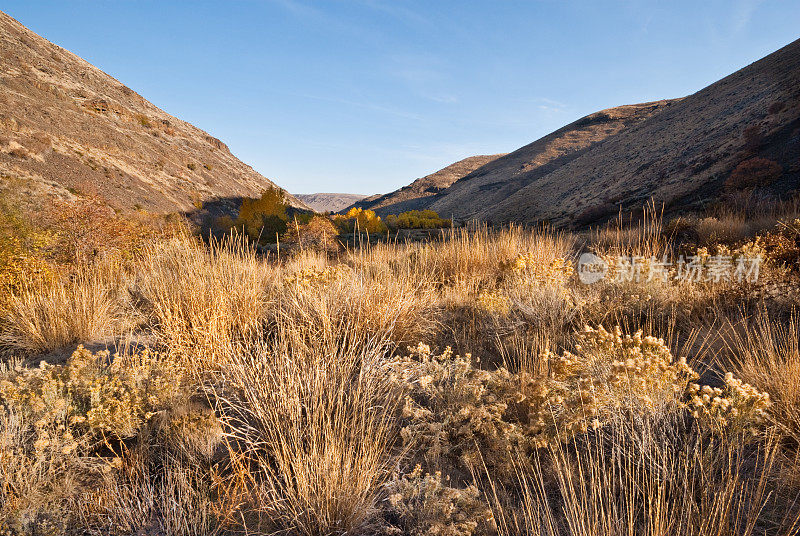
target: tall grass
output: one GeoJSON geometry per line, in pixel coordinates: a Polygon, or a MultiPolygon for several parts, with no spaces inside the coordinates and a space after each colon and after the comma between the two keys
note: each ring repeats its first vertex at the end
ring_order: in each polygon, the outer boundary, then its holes
{"type": "MultiPolygon", "coordinates": [[[[43,458],[33,445],[42,427],[0,406],[0,514],[12,520],[47,515],[88,533],[228,534],[370,535],[398,525],[423,535],[431,518],[440,517],[443,533],[454,536],[485,534],[487,503],[500,534],[740,536],[792,533],[795,508],[787,499],[797,492],[793,459],[800,441],[800,357],[797,319],[776,306],[750,320],[725,326],[735,300],[755,300],[752,287],[656,281],[581,284],[571,271],[577,254],[587,248],[608,256],[661,257],[677,247],[651,205],[640,222],[621,222],[586,236],[512,226],[497,230],[481,226],[448,230],[430,242],[365,244],[338,254],[304,250],[267,258],[236,236],[206,245],[185,235],[151,243],[121,271],[84,266],[68,277],[3,298],[0,320],[0,350],[36,356],[65,345],[101,339],[131,326],[153,352],[148,362],[186,389],[169,406],[141,412],[134,437],[119,438],[81,422],[63,425],[94,440],[78,454],[51,448],[43,458]],[[525,408],[560,368],[578,366],[569,355],[582,355],[574,332],[584,324],[614,326],[663,338],[674,354],[717,379],[728,369],[772,396],[771,424],[758,438],[719,432],[692,420],[677,391],[672,414],[649,406],[591,428],[579,428],[561,442],[543,448],[525,408]],[[477,448],[484,460],[503,458],[503,477],[481,474],[483,496],[474,490],[466,466],[477,448]],[[390,517],[421,501],[425,502],[424,527],[390,517]],[[417,433],[448,454],[438,467],[435,453],[409,451],[419,444],[417,433]],[[516,482],[509,483],[507,467],[511,444],[517,450],[516,482]],[[439,388],[437,370],[458,385],[439,388]],[[430,345],[425,358],[404,347],[430,345]],[[447,345],[466,357],[451,360],[447,345]],[[431,373],[414,376],[415,363],[431,373]],[[20,463],[19,451],[37,463],[20,463]],[[412,489],[412,500],[394,496],[412,489]]],[[[0,392],[47,407],[62,396],[37,382],[47,369],[0,369],[0,392]]],[[[164,374],[138,377],[134,399],[148,401],[164,388],[164,374]]],[[[102,385],[119,387],[122,360],[103,357],[102,385]]],[[[101,407],[125,408],[112,398],[122,390],[94,388],[101,407]]],[[[600,376],[588,372],[579,387],[596,394],[609,386],[591,385],[600,376]]],[[[566,395],[547,399],[563,418],[566,395]]]]}
{"type": "Polygon", "coordinates": [[[622,416],[596,435],[576,438],[566,443],[560,443],[536,455],[532,464],[522,457],[518,459],[517,472],[520,494],[511,497],[488,477],[485,486],[500,535],[583,536],[748,536],[756,534],[794,534],[799,526],[797,514],[791,513],[790,502],[774,485],[777,469],[777,444],[773,435],[754,450],[735,440],[715,441],[678,417],[673,415],[636,421],[622,416]]]}
{"type": "Polygon", "coordinates": [[[309,348],[306,334],[294,332],[292,325],[282,325],[279,337],[272,344],[235,352],[226,363],[223,388],[216,392],[236,465],[253,499],[250,507],[261,521],[262,530],[308,535],[333,534],[361,534],[374,522],[381,489],[398,457],[395,442],[398,430],[394,420],[400,398],[381,366],[381,349],[367,342],[351,349],[330,353],[309,348]]]}
{"type": "Polygon", "coordinates": [[[50,281],[46,280],[35,280],[26,285],[18,292],[7,297],[0,306],[0,351],[7,353],[41,354],[79,342],[94,341],[118,334],[124,324],[124,309],[120,299],[117,279],[105,269],[90,265],[78,265],[69,276],[50,281]]]}
{"type": "Polygon", "coordinates": [[[772,314],[762,308],[752,318],[748,318],[737,324],[729,325],[725,339],[725,352],[722,357],[724,365],[732,368],[736,374],[747,382],[771,394],[773,405],[773,417],[775,425],[794,441],[796,445],[800,445],[800,326],[795,312],[786,319],[772,314]]]}
{"type": "Polygon", "coordinates": [[[256,255],[255,249],[245,241],[235,238],[222,242],[214,242],[208,247],[187,236],[181,236],[148,246],[137,268],[138,275],[133,291],[142,312],[159,344],[176,356],[182,356],[201,366],[212,367],[217,355],[228,351],[234,342],[254,336],[263,326],[266,316],[266,306],[269,299],[268,284],[274,277],[274,270],[256,255]]]}

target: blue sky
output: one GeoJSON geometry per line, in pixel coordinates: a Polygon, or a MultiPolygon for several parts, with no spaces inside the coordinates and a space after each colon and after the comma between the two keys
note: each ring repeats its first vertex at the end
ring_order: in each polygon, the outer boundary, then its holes
{"type": "Polygon", "coordinates": [[[224,140],[238,157],[294,193],[327,192],[373,193],[390,191],[466,156],[512,151],[584,115],[611,106],[687,95],[800,37],[800,4],[797,0],[591,1],[501,1],[307,0],[153,1],[139,0],[73,1],[3,0],[2,9],[39,34],[88,60],[170,113],[188,121],[224,140]]]}

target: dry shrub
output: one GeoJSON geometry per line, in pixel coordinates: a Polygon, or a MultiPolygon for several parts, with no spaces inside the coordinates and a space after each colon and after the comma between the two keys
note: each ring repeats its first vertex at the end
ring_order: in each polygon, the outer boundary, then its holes
{"type": "MultiPolygon", "coordinates": [[[[44,530],[60,533],[77,528],[84,530],[93,528],[98,520],[87,515],[102,509],[126,492],[124,485],[106,486],[126,460],[126,440],[135,437],[138,445],[146,451],[148,433],[158,415],[161,423],[175,421],[167,416],[183,405],[192,392],[185,377],[175,364],[161,360],[149,352],[111,359],[106,351],[94,355],[80,347],[64,366],[42,363],[38,368],[6,367],[0,377],[0,525],[13,531],[37,534],[44,530]]],[[[170,445],[182,442],[181,437],[166,442],[160,433],[158,445],[170,445]]],[[[116,503],[112,509],[119,518],[129,515],[129,510],[118,510],[116,503]]],[[[163,451],[163,446],[151,446],[154,452],[163,451]]],[[[185,457],[197,465],[198,456],[185,457]]],[[[145,497],[137,493],[138,500],[145,497]]]]}
{"type": "Polygon", "coordinates": [[[386,485],[387,501],[389,505],[385,514],[387,525],[384,529],[385,534],[400,535],[423,536],[431,534],[442,536],[470,536],[477,531],[483,532],[487,529],[490,512],[478,488],[474,484],[461,489],[448,486],[443,480],[441,472],[423,474],[421,466],[417,465],[413,471],[408,474],[399,476],[386,485]]]}
{"type": "Polygon", "coordinates": [[[782,167],[777,162],[765,158],[755,157],[741,162],[731,173],[725,184],[725,188],[730,191],[743,190],[768,186],[779,179],[783,171],[782,167]]]}
{"type": "Polygon", "coordinates": [[[337,251],[339,247],[338,237],[339,233],[330,220],[322,216],[314,216],[308,223],[299,224],[296,220],[289,224],[288,228],[281,239],[282,245],[286,244],[304,249],[308,249],[326,251],[337,251]]]}
{"type": "Polygon", "coordinates": [[[126,218],[116,215],[113,209],[98,199],[92,198],[84,199],[80,198],[70,202],[55,200],[44,210],[42,220],[39,224],[53,233],[54,238],[49,247],[51,256],[63,263],[86,263],[98,258],[112,254],[130,259],[139,252],[148,240],[157,234],[153,221],[146,223],[135,218],[126,218]]]}
{"type": "Polygon", "coordinates": [[[79,265],[69,277],[62,277],[51,281],[38,279],[24,286],[21,290],[8,296],[0,308],[0,350],[6,353],[41,354],[79,342],[97,341],[109,336],[118,334],[125,324],[122,308],[118,299],[120,290],[114,274],[109,274],[96,266],[79,265]]]}
{"type": "Polygon", "coordinates": [[[79,464],[77,459],[64,453],[67,443],[59,436],[54,437],[55,441],[46,446],[37,442],[38,435],[33,421],[25,415],[5,409],[0,413],[0,529],[12,533],[36,533],[41,530],[62,533],[67,523],[68,511],[67,499],[76,490],[76,480],[86,469],[79,464]]]}
{"type": "Polygon", "coordinates": [[[470,467],[485,464],[497,479],[507,481],[514,473],[511,452],[530,453],[537,448],[568,440],[577,435],[602,428],[620,414],[641,418],[676,413],[692,414],[710,430],[726,434],[760,430],[769,404],[768,396],[732,377],[724,389],[690,383],[698,376],[683,358],[674,359],[664,340],[642,334],[624,335],[618,328],[612,332],[587,327],[576,335],[575,352],[549,353],[541,358],[547,365],[545,374],[512,373],[506,369],[484,370],[475,367],[470,356],[454,356],[449,349],[438,356],[422,343],[407,357],[393,363],[394,377],[407,393],[403,410],[405,439],[417,441],[414,460],[430,470],[440,470],[462,482],[470,467]]]}
{"type": "Polygon", "coordinates": [[[795,271],[800,271],[800,219],[796,218],[792,220],[779,221],[775,228],[763,236],[762,241],[764,247],[770,258],[779,264],[786,266],[795,271]]]}
{"type": "Polygon", "coordinates": [[[538,354],[550,344],[559,344],[564,327],[572,319],[576,304],[571,289],[574,237],[546,230],[527,232],[515,226],[498,232],[479,227],[474,233],[461,229],[445,233],[442,238],[415,251],[413,261],[418,272],[428,273],[441,289],[440,306],[444,314],[441,346],[450,345],[459,350],[477,352],[489,362],[504,362],[511,367],[527,366],[522,362],[535,361],[538,354]]]}

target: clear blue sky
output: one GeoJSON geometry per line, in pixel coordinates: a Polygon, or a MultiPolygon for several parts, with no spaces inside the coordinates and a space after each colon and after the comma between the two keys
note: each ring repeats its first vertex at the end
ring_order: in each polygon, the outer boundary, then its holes
{"type": "Polygon", "coordinates": [[[294,193],[327,192],[377,193],[389,191],[465,156],[511,151],[581,116],[610,106],[687,95],[800,37],[800,4],[799,0],[587,1],[332,0],[150,1],[137,0],[75,1],[4,0],[1,8],[39,34],[87,59],[165,110],[223,139],[237,156],[294,193]]]}

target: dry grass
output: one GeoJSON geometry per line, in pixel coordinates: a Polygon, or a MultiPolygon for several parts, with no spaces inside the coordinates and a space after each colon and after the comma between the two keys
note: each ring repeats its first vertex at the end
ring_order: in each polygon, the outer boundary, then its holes
{"type": "Polygon", "coordinates": [[[699,430],[673,418],[637,422],[622,417],[587,442],[579,440],[557,445],[537,455],[532,464],[522,457],[518,459],[518,481],[521,494],[518,504],[510,506],[505,491],[489,479],[485,484],[499,532],[503,535],[534,534],[544,536],[616,536],[637,535],[716,536],[768,534],[794,534],[800,525],[797,513],[786,509],[784,490],[776,490],[774,479],[778,470],[776,441],[772,436],[753,452],[734,440],[715,444],[707,440],[699,430]]]}
{"type": "Polygon", "coordinates": [[[212,366],[218,354],[228,352],[233,342],[251,337],[262,327],[266,319],[267,285],[274,273],[270,267],[256,256],[254,249],[242,240],[235,239],[206,247],[186,235],[147,247],[137,271],[138,275],[133,293],[159,344],[168,349],[170,354],[182,357],[201,367],[212,366]]]}
{"type": "Polygon", "coordinates": [[[79,265],[70,277],[51,281],[35,280],[18,292],[7,297],[0,306],[0,351],[11,353],[41,354],[79,342],[97,341],[109,336],[118,334],[124,325],[123,306],[119,301],[118,282],[115,276],[107,273],[107,269],[86,265],[79,265]]]}
{"type": "Polygon", "coordinates": [[[621,221],[583,237],[546,230],[467,228],[448,230],[431,242],[366,244],[341,253],[301,250],[266,258],[237,237],[208,245],[184,234],[152,243],[117,269],[83,266],[64,278],[2,298],[0,347],[17,359],[39,356],[58,347],[113,336],[128,327],[151,352],[132,347],[124,358],[78,352],[67,364],[39,369],[4,367],[0,374],[0,526],[23,535],[55,522],[53,532],[200,535],[243,533],[326,535],[399,534],[496,535],[786,535],[799,511],[791,501],[800,490],[794,459],[800,443],[800,359],[797,321],[761,286],[734,282],[609,281],[584,286],[573,271],[578,254],[589,249],[606,257],[661,257],[679,250],[652,205],[633,226],[621,221]],[[739,323],[739,308],[763,301],[764,313],[739,323]],[[750,385],[721,379],[729,369],[750,385]],[[583,324],[622,328],[609,331],[585,329],[583,324]],[[704,376],[696,381],[683,359],[704,376]]]}
{"type": "Polygon", "coordinates": [[[282,324],[277,340],[271,345],[237,351],[226,364],[223,387],[216,393],[239,471],[252,498],[250,507],[266,530],[308,535],[361,533],[374,523],[382,484],[386,482],[394,464],[399,458],[394,446],[398,431],[394,419],[400,396],[389,381],[381,362],[382,349],[366,341],[355,349],[327,353],[325,348],[310,348],[305,334],[293,331],[295,326],[282,324]]]}
{"type": "Polygon", "coordinates": [[[772,414],[776,426],[797,444],[800,444],[800,326],[794,313],[787,319],[777,318],[762,309],[752,319],[746,319],[739,324],[730,326],[730,333],[726,338],[726,361],[736,374],[749,383],[769,392],[772,398],[773,408],[772,414]]]}

